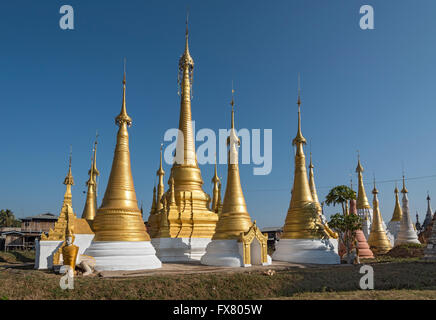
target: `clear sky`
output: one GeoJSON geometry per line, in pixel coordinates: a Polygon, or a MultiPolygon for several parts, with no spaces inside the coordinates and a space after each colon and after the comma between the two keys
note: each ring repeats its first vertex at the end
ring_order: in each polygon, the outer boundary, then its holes
{"type": "MultiPolygon", "coordinates": [[[[123,58],[127,57],[127,110],[133,121],[130,137],[133,176],[138,199],[149,211],[159,156],[159,149],[165,129],[178,127],[177,62],[183,51],[186,8],[189,4],[190,50],[195,62],[192,109],[197,128],[228,128],[230,114],[231,80],[235,83],[237,128],[273,129],[273,170],[268,176],[253,176],[253,165],[241,165],[241,177],[250,215],[262,226],[279,226],[283,224],[289,204],[294,161],[291,142],[296,133],[297,73],[301,72],[303,134],[311,144],[319,196],[322,201],[331,186],[349,184],[351,171],[356,186],[356,149],[360,151],[368,197],[371,202],[372,175],[377,177],[381,212],[387,224],[392,215],[394,203],[394,183],[381,181],[401,180],[403,163],[407,178],[428,177],[407,180],[412,215],[418,210],[422,221],[425,213],[427,189],[436,201],[436,151],[434,146],[436,110],[436,44],[434,40],[436,29],[436,2],[431,0],[409,1],[302,0],[296,1],[118,1],[17,1],[0,3],[0,82],[2,119],[0,181],[0,208],[11,208],[20,217],[46,212],[59,213],[65,188],[62,183],[67,171],[69,148],[73,145],[73,206],[78,216],[82,213],[95,130],[99,132],[98,167],[101,174],[99,181],[99,204],[103,196],[111,166],[117,128],[113,122],[121,106],[123,58]],[[359,8],[365,4],[373,5],[375,12],[375,30],[361,30],[359,8]],[[61,30],[59,8],[64,4],[72,5],[75,11],[75,30],[61,30]]],[[[213,165],[201,165],[205,191],[211,194],[213,165]]],[[[219,165],[219,175],[226,179],[226,165],[219,165]]],[[[327,215],[341,210],[327,207],[327,215]]]]}

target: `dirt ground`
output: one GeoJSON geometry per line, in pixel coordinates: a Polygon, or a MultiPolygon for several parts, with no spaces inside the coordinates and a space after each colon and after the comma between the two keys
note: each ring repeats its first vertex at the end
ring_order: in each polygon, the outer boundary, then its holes
{"type": "Polygon", "coordinates": [[[436,263],[420,261],[419,259],[395,259],[387,257],[383,259],[376,259],[364,262],[374,267],[374,282],[375,290],[360,290],[359,283],[361,277],[359,265],[303,265],[275,262],[272,266],[245,268],[221,268],[204,266],[197,264],[164,264],[162,269],[124,272],[100,272],[88,277],[78,276],[74,279],[74,290],[61,290],[59,283],[61,276],[49,271],[33,270],[33,263],[23,263],[19,261],[12,263],[3,262],[0,266],[0,299],[102,299],[106,300],[125,299],[272,299],[420,299],[436,299],[436,263]]]}

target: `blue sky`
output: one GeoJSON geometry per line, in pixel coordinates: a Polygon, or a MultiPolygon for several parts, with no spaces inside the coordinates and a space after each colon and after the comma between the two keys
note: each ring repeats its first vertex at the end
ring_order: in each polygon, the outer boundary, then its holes
{"type": "MultiPolygon", "coordinates": [[[[303,134],[311,144],[319,196],[322,200],[331,186],[349,183],[351,171],[356,184],[356,150],[360,150],[369,200],[373,173],[379,181],[401,179],[402,165],[408,178],[431,176],[407,181],[412,215],[419,211],[422,222],[426,207],[426,192],[436,199],[436,152],[434,145],[436,110],[436,45],[433,39],[436,29],[434,1],[340,1],[147,1],[29,1],[3,2],[0,6],[0,75],[2,122],[0,181],[0,208],[11,208],[20,217],[49,211],[58,214],[65,189],[62,183],[67,171],[69,147],[73,145],[73,173],[76,184],[73,190],[73,207],[80,216],[84,205],[87,175],[95,131],[99,131],[98,167],[100,171],[99,204],[103,196],[110,170],[116,134],[114,119],[120,110],[123,58],[127,57],[127,107],[134,126],[129,130],[133,173],[138,200],[149,210],[162,137],[167,128],[178,127],[179,97],[177,93],[177,64],[184,47],[185,12],[188,5],[190,13],[190,50],[195,62],[192,109],[197,128],[228,128],[231,81],[235,82],[237,128],[273,129],[273,171],[267,176],[252,175],[253,165],[241,165],[241,177],[250,215],[262,226],[278,226],[283,224],[289,204],[293,169],[291,142],[296,133],[296,103],[297,73],[301,72],[303,134]],[[64,4],[71,4],[75,11],[75,30],[66,31],[59,29],[59,8],[64,4]],[[365,4],[373,5],[375,12],[375,31],[359,29],[359,7],[365,4]]],[[[394,203],[394,182],[378,183],[381,212],[387,223],[392,215],[394,203]]],[[[205,191],[211,192],[212,165],[201,166],[205,191]]],[[[218,170],[225,181],[226,165],[219,165],[218,170]]],[[[326,208],[327,215],[337,212],[340,208],[326,208]]]]}

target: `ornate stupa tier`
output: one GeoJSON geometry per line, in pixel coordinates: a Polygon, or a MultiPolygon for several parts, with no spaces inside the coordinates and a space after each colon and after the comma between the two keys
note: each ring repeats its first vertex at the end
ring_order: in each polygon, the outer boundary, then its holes
{"type": "Polygon", "coordinates": [[[291,199],[281,237],[276,250],[273,255],[274,260],[302,263],[336,264],[341,261],[337,253],[338,249],[337,239],[332,239],[325,231],[317,204],[314,200],[309,185],[303,148],[306,140],[302,134],[301,129],[300,95],[298,95],[298,125],[297,134],[292,143],[296,147],[295,160],[294,180],[291,199]]]}
{"type": "Polygon", "coordinates": [[[403,195],[402,200],[402,218],[399,231],[395,240],[395,246],[402,244],[413,243],[419,244],[420,243],[418,239],[417,233],[414,227],[410,216],[409,207],[409,203],[407,194],[408,192],[405,185],[405,178],[403,175],[403,187],[401,191],[403,195]]]}
{"type": "Polygon", "coordinates": [[[369,235],[371,230],[371,226],[373,218],[373,211],[368,201],[364,186],[363,179],[363,174],[364,169],[360,161],[360,156],[358,153],[358,163],[356,169],[357,174],[358,172],[358,189],[356,205],[357,205],[357,213],[362,220],[362,230],[367,240],[369,239],[369,235]]]}
{"type": "Polygon", "coordinates": [[[379,208],[379,202],[377,197],[378,191],[375,186],[375,181],[374,183],[374,188],[372,192],[374,196],[373,201],[373,209],[374,219],[372,224],[371,231],[369,236],[368,243],[373,253],[378,254],[384,254],[388,252],[392,248],[390,240],[389,240],[384,227],[382,217],[379,208]]]}

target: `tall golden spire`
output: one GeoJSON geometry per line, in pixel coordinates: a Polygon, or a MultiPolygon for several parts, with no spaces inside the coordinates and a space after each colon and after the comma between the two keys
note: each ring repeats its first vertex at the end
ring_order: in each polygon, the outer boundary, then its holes
{"type": "Polygon", "coordinates": [[[154,186],[153,191],[153,196],[151,209],[150,214],[152,214],[156,213],[156,186],[154,186]]]}
{"type": "Polygon", "coordinates": [[[168,220],[169,234],[171,238],[211,238],[215,230],[216,222],[218,218],[217,214],[209,210],[210,196],[202,190],[203,181],[196,157],[194,135],[192,124],[191,105],[191,93],[194,62],[189,52],[188,45],[188,37],[189,35],[187,27],[185,39],[185,50],[179,61],[178,75],[181,94],[180,114],[175,161],[171,169],[170,177],[168,181],[171,186],[172,191],[167,191],[167,213],[168,220]]]}
{"type": "Polygon", "coordinates": [[[391,221],[401,221],[402,217],[402,211],[399,199],[399,191],[397,187],[397,185],[395,185],[394,194],[395,192],[395,206],[393,214],[391,221]]]}
{"type": "Polygon", "coordinates": [[[357,209],[371,209],[371,207],[367,198],[363,182],[363,178],[362,173],[364,171],[363,167],[360,162],[360,155],[358,152],[358,164],[356,168],[356,172],[358,173],[358,188],[357,201],[356,206],[357,204],[357,209]]]}
{"type": "Polygon", "coordinates": [[[314,203],[315,201],[320,206],[317,194],[316,186],[315,185],[314,174],[313,169],[314,167],[312,163],[312,154],[310,151],[310,155],[309,174],[309,185],[311,192],[314,203]]]}
{"type": "Polygon", "coordinates": [[[371,231],[368,239],[368,243],[372,251],[377,254],[383,254],[389,251],[392,247],[385,230],[383,226],[383,222],[379,207],[379,202],[377,197],[378,191],[375,184],[375,178],[374,180],[374,188],[372,192],[374,196],[373,201],[373,222],[371,227],[371,231]]]}
{"type": "MultiPolygon", "coordinates": [[[[179,164],[186,166],[191,166],[198,167],[196,157],[194,136],[192,125],[191,102],[191,94],[193,75],[194,62],[189,52],[188,41],[189,36],[187,23],[186,21],[185,50],[179,61],[179,81],[181,88],[181,103],[179,125],[180,132],[178,138],[177,150],[181,151],[182,146],[183,148],[183,160],[180,156],[175,158],[179,159],[179,164]]],[[[178,177],[175,177],[176,183],[177,184],[178,177]]],[[[201,176],[197,177],[201,180],[201,176]]]]}
{"type": "Polygon", "coordinates": [[[232,108],[231,117],[231,127],[229,139],[227,140],[229,148],[228,155],[228,172],[226,189],[223,204],[222,212],[216,226],[216,231],[212,239],[216,240],[223,239],[238,239],[242,232],[247,232],[252,224],[250,216],[247,210],[246,204],[241,185],[238,162],[238,154],[239,140],[235,132],[234,119],[234,103],[233,94],[234,90],[232,88],[232,99],[231,104],[232,108]]]}
{"type": "Polygon", "coordinates": [[[97,138],[94,143],[93,154],[93,158],[92,162],[91,167],[88,173],[89,175],[89,179],[87,182],[88,187],[86,200],[84,209],[82,214],[82,218],[89,220],[94,220],[96,214],[97,208],[97,200],[96,189],[97,191],[96,177],[100,174],[96,167],[96,158],[97,142],[97,138]]]}
{"type": "Polygon", "coordinates": [[[292,191],[291,199],[283,230],[282,239],[310,239],[319,238],[320,236],[317,231],[317,225],[322,224],[316,203],[314,202],[309,185],[304,154],[303,145],[306,144],[306,140],[302,134],[301,129],[301,112],[300,85],[298,85],[298,98],[297,102],[298,108],[298,125],[297,134],[291,143],[296,147],[295,158],[295,162],[294,181],[292,191]]]}
{"type": "Polygon", "coordinates": [[[156,201],[157,203],[157,212],[159,212],[163,207],[162,201],[161,201],[164,194],[165,193],[164,180],[165,171],[163,170],[162,161],[162,154],[163,144],[161,144],[160,151],[160,165],[158,170],[157,171],[158,180],[157,197],[156,201]]]}
{"type": "Polygon", "coordinates": [[[126,109],[125,91],[126,87],[126,74],[124,71],[123,84],[123,94],[121,112],[114,120],[119,127],[113,161],[111,171],[106,190],[101,206],[98,210],[93,225],[95,233],[94,241],[149,241],[150,238],[146,231],[138,205],[131,170],[131,165],[129,147],[129,139],[127,126],[131,126],[132,120],[128,115],[126,109]]]}
{"type": "Polygon", "coordinates": [[[66,185],[66,191],[64,195],[64,201],[63,205],[68,204],[71,206],[72,206],[72,199],[71,186],[74,185],[74,180],[72,174],[71,166],[72,160],[72,147],[70,151],[69,162],[69,169],[67,175],[64,180],[63,184],[66,185]]]}
{"type": "Polygon", "coordinates": [[[212,179],[213,187],[212,205],[211,209],[212,211],[217,213],[218,212],[218,208],[220,204],[219,202],[220,200],[220,194],[219,196],[220,191],[219,188],[220,180],[217,174],[217,159],[215,154],[215,166],[214,175],[212,179]]]}

